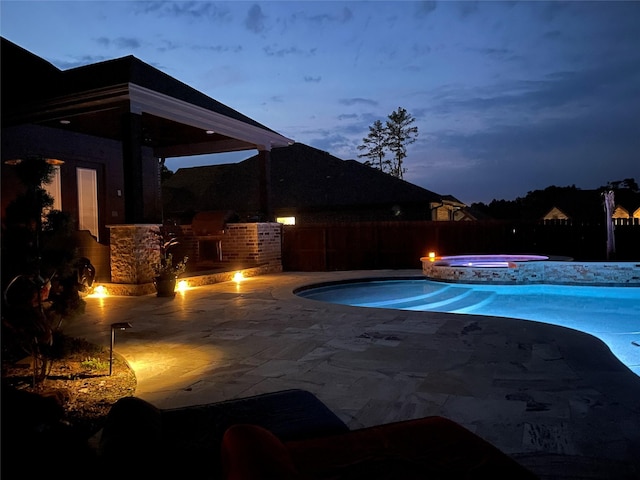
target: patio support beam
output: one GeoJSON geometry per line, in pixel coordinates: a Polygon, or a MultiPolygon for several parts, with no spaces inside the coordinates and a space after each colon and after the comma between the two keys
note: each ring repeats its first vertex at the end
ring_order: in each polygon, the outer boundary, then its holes
{"type": "Polygon", "coordinates": [[[271,202],[271,166],[270,151],[265,149],[263,150],[259,150],[258,155],[259,183],[259,196],[258,200],[260,213],[264,222],[268,222],[272,221],[271,202]]]}
{"type": "Polygon", "coordinates": [[[144,214],[144,208],[142,154],[142,117],[138,114],[128,112],[123,114],[122,125],[122,151],[124,178],[124,199],[125,223],[133,224],[140,223],[145,223],[144,214]]]}

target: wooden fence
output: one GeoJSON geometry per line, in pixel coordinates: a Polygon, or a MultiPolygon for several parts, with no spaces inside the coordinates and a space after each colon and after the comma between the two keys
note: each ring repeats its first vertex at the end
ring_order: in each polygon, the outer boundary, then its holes
{"type": "MultiPolygon", "coordinates": [[[[481,222],[418,222],[366,222],[285,226],[283,234],[282,261],[284,271],[333,271],[340,270],[421,268],[420,258],[433,251],[440,255],[510,253],[526,253],[565,256],[584,261],[606,261],[606,228],[602,225],[547,225],[536,223],[495,221],[481,222]]],[[[617,225],[615,229],[616,253],[609,259],[624,261],[640,261],[640,225],[617,225]]]]}

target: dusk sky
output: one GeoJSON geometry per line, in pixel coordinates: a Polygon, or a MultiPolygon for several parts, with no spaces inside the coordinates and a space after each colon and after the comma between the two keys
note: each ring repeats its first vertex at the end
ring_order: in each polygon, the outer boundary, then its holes
{"type": "MultiPolygon", "coordinates": [[[[551,185],[596,188],[611,181],[632,177],[640,182],[640,1],[614,2],[545,2],[273,1],[267,2],[0,1],[1,35],[64,70],[130,54],[293,140],[321,149],[343,159],[358,159],[358,148],[375,120],[383,121],[400,106],[415,117],[420,136],[408,149],[405,179],[440,194],[451,194],[466,203],[516,198],[551,185]]],[[[169,169],[241,160],[256,153],[249,151],[232,157],[218,155],[167,160],[169,169]]]]}

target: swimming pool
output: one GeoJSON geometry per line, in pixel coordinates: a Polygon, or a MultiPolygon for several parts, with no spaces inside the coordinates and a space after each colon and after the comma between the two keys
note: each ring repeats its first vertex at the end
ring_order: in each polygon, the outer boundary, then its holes
{"type": "Polygon", "coordinates": [[[631,370],[640,376],[640,287],[601,287],[540,284],[526,285],[452,284],[419,279],[394,280],[388,279],[340,283],[302,289],[295,294],[310,299],[339,304],[373,308],[387,308],[407,310],[443,312],[515,318],[552,324],[570,328],[590,334],[602,340],[619,359],[631,370]]]}

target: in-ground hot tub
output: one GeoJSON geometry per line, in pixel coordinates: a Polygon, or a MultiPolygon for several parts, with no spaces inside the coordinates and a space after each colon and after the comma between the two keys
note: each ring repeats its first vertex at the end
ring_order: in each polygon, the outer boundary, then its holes
{"type": "Polygon", "coordinates": [[[541,283],[573,285],[616,286],[640,286],[640,264],[632,262],[576,262],[567,257],[550,257],[542,255],[461,255],[457,256],[429,257],[421,258],[423,274],[429,279],[449,282],[470,283],[534,284],[541,283]]]}
{"type": "Polygon", "coordinates": [[[436,258],[434,263],[438,266],[463,267],[488,268],[516,268],[516,262],[524,262],[550,260],[548,256],[538,255],[460,255],[458,256],[445,256],[436,258]]]}

